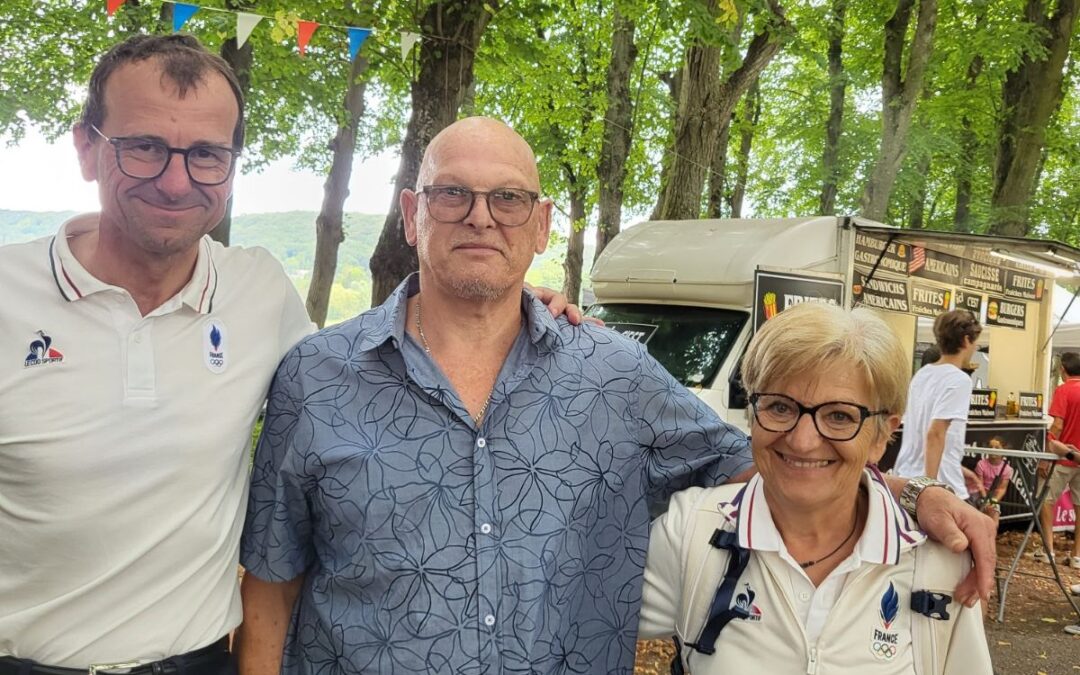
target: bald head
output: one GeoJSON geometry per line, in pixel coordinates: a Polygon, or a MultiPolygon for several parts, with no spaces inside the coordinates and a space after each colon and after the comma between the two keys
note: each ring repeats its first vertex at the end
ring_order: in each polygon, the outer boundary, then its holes
{"type": "Polygon", "coordinates": [[[501,185],[507,187],[520,187],[539,192],[539,177],[534,153],[526,141],[515,131],[503,122],[488,117],[469,117],[453,123],[436,135],[428,145],[419,169],[416,189],[419,190],[435,181],[442,165],[454,157],[465,156],[484,159],[496,165],[502,165],[508,171],[508,178],[517,179],[501,185]],[[515,186],[513,182],[523,182],[515,186]]]}
{"type": "MultiPolygon", "coordinates": [[[[552,201],[537,198],[540,188],[535,156],[526,141],[506,124],[489,118],[474,117],[454,122],[431,140],[418,171],[416,190],[402,189],[400,200],[406,242],[417,248],[422,293],[436,286],[457,298],[486,301],[519,296],[525,275],[534,256],[545,251],[550,233],[552,201]],[[508,204],[515,210],[508,224],[499,220],[507,215],[508,204]],[[433,216],[432,204],[441,215],[441,220],[433,216]],[[472,195],[467,203],[461,198],[470,191],[472,195]],[[530,209],[525,216],[518,207],[530,209]],[[430,191],[433,185],[444,189],[430,191]]],[[[509,302],[510,310],[520,311],[519,303],[509,302]]]]}

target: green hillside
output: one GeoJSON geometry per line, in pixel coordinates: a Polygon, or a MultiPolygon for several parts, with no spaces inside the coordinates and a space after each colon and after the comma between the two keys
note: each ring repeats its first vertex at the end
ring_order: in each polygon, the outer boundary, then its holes
{"type": "MultiPolygon", "coordinates": [[[[302,296],[306,294],[314,261],[316,212],[285,212],[238,215],[233,220],[231,238],[232,244],[244,246],[263,246],[280,260],[302,296]]],[[[346,213],[344,225],[346,237],[339,249],[338,266],[328,314],[328,324],[346,319],[367,308],[370,302],[371,286],[368,264],[386,216],[370,214],[346,213]]],[[[0,245],[21,242],[53,234],[64,220],[72,216],[74,212],[36,212],[0,210],[0,245]]],[[[565,241],[557,238],[544,254],[535,259],[527,277],[530,283],[560,289],[563,279],[562,261],[565,255],[565,241]]],[[[592,246],[586,249],[585,260],[592,261],[592,246]]]]}
{"type": "Polygon", "coordinates": [[[67,211],[59,212],[40,212],[0,210],[0,245],[28,241],[53,234],[65,220],[73,216],[74,212],[67,211]]]}

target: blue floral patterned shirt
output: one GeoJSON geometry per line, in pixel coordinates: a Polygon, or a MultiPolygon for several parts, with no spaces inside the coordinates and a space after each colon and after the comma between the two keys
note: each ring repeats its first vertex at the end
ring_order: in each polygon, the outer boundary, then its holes
{"type": "Polygon", "coordinates": [[[524,326],[499,374],[487,413],[478,429],[445,376],[405,331],[406,301],[419,288],[416,275],[406,280],[383,305],[303,340],[282,361],[271,389],[266,420],[256,454],[241,559],[250,575],[281,582],[305,575],[286,642],[283,674],[632,673],[650,518],[676,489],[721,483],[751,465],[747,440],[672,378],[640,345],[609,330],[555,320],[532,295],[523,295],[524,326]]]}

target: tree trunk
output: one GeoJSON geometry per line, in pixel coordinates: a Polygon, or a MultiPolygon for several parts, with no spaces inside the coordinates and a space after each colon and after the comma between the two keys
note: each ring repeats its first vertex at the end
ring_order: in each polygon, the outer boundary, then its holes
{"type": "MultiPolygon", "coordinates": [[[[659,79],[666,84],[670,97],[677,111],[683,85],[683,73],[682,69],[671,72],[664,72],[659,75],[659,79]]],[[[661,167],[659,179],[660,190],[662,195],[664,188],[668,181],[674,156],[672,152],[665,152],[661,159],[661,167]]],[[[650,220],[656,220],[660,218],[661,197],[658,199],[650,216],[650,220]]],[[[674,130],[672,129],[665,140],[665,148],[670,145],[674,136],[674,130]]]]}
{"type": "Polygon", "coordinates": [[[897,175],[907,151],[907,140],[917,101],[923,89],[923,82],[932,50],[937,17],[937,0],[919,0],[917,23],[908,51],[904,68],[904,45],[911,14],[916,0],[898,0],[896,11],[886,24],[882,81],[882,133],[879,154],[864,188],[860,203],[861,215],[874,220],[884,221],[897,175]]]}
{"type": "Polygon", "coordinates": [[[597,230],[595,256],[599,256],[603,249],[620,232],[624,182],[631,143],[633,109],[629,91],[631,72],[637,56],[637,49],[634,43],[635,22],[623,15],[616,6],[613,10],[614,31],[612,38],[611,56],[607,76],[607,110],[605,115],[600,159],[597,167],[599,216],[597,230]]]}
{"type": "Polygon", "coordinates": [[[916,178],[919,182],[915,195],[913,195],[909,213],[909,227],[915,229],[922,229],[926,227],[926,210],[925,206],[927,195],[928,182],[927,178],[931,163],[931,152],[924,152],[919,156],[915,170],[916,178]]]}
{"type": "MultiPolygon", "coordinates": [[[[732,114],[716,120],[718,134],[715,151],[713,151],[708,175],[708,192],[706,206],[706,218],[723,218],[725,204],[730,211],[730,203],[727,197],[726,185],[727,181],[727,157],[731,136],[732,114]]],[[[734,49],[740,44],[744,21],[741,14],[740,19],[729,35],[730,43],[721,58],[722,62],[731,63],[738,59],[734,49]]]]}
{"type": "MultiPolygon", "coordinates": [[[[688,48],[683,69],[683,80],[674,125],[675,131],[668,175],[662,186],[655,213],[658,219],[690,219],[699,217],[705,178],[715,150],[719,132],[719,121],[729,118],[735,105],[759,74],[781,48],[781,39],[776,29],[786,24],[782,8],[777,0],[767,0],[769,18],[751,41],[743,61],[723,82],[719,82],[720,48],[695,42],[688,48]]],[[[711,14],[715,14],[717,6],[716,0],[701,0],[711,14]]]]}
{"type": "MultiPolygon", "coordinates": [[[[246,99],[250,91],[251,73],[253,58],[253,47],[250,41],[238,48],[235,36],[223,41],[220,50],[220,56],[228,63],[238,80],[242,93],[246,99]]],[[[227,202],[225,213],[221,222],[211,231],[210,237],[228,247],[230,241],[233,201],[231,195],[227,202]]],[[[226,8],[232,11],[250,11],[252,3],[235,0],[226,0],[226,8]]],[[[169,7],[173,5],[164,5],[169,7]]]]}
{"type": "Polygon", "coordinates": [[[564,281],[562,292],[569,301],[576,304],[580,303],[586,216],[585,210],[586,196],[584,188],[572,173],[568,173],[571,229],[568,240],[566,257],[564,261],[564,281]]]}
{"type": "Polygon", "coordinates": [[[350,79],[344,102],[347,115],[331,143],[333,157],[330,171],[324,184],[324,196],[320,212],[316,221],[316,247],[312,276],[306,300],[308,315],[321,329],[325,324],[332,287],[336,272],[339,244],[344,240],[343,213],[344,202],[348,196],[356,145],[356,137],[359,123],[365,111],[364,96],[367,81],[362,77],[368,66],[368,60],[359,54],[350,68],[350,79]]]}
{"type": "Polygon", "coordinates": [[[744,99],[743,110],[739,127],[740,143],[736,160],[736,179],[729,200],[731,218],[742,218],[742,208],[749,171],[749,159],[755,130],[761,114],[761,100],[759,78],[755,78],[744,99]]]}
{"type": "Polygon", "coordinates": [[[830,107],[826,130],[826,138],[822,161],[822,187],[819,210],[822,215],[834,215],[839,178],[839,145],[842,128],[847,79],[843,63],[843,40],[845,33],[845,21],[847,0],[832,0],[831,14],[828,27],[828,64],[830,107]]]}
{"type": "Polygon", "coordinates": [[[725,201],[726,162],[731,130],[731,118],[722,121],[719,131],[716,148],[713,154],[709,172],[708,183],[709,188],[706,214],[708,218],[722,218],[725,201]]]}
{"type": "Polygon", "coordinates": [[[448,0],[429,5],[420,29],[425,36],[420,45],[419,74],[412,87],[412,111],[402,148],[400,164],[396,175],[394,195],[378,242],[370,262],[373,286],[372,306],[381,304],[404,278],[418,268],[416,253],[405,241],[398,197],[402,189],[415,187],[422,154],[433,136],[456,120],[457,113],[474,77],[474,59],[481,38],[491,16],[486,7],[497,7],[498,3],[491,0],[448,0]]]}
{"type": "Polygon", "coordinates": [[[1036,175],[1045,141],[1045,132],[1052,115],[1061,103],[1063,72],[1076,22],[1079,0],[1058,0],[1051,14],[1047,17],[1042,0],[1026,0],[1025,20],[1043,30],[1040,50],[1026,51],[1018,67],[1008,73],[1002,88],[1003,102],[994,168],[994,179],[991,200],[991,234],[1026,237],[1030,230],[1028,219],[1029,203],[1036,186],[1036,175]]]}
{"type": "MultiPolygon", "coordinates": [[[[970,207],[973,191],[973,174],[979,142],[978,138],[974,130],[972,118],[966,111],[961,116],[960,147],[960,155],[958,159],[955,174],[956,184],[955,189],[956,197],[953,224],[954,230],[960,232],[971,232],[973,228],[970,207]]],[[[966,75],[965,88],[969,95],[973,95],[985,61],[981,54],[975,54],[969,62],[966,75]]],[[[975,28],[978,32],[985,25],[986,5],[981,3],[975,22],[975,28]]]]}

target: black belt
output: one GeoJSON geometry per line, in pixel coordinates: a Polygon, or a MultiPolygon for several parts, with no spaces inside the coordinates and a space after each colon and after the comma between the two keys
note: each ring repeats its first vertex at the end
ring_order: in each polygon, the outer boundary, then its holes
{"type": "Polygon", "coordinates": [[[0,657],[0,675],[87,675],[117,673],[125,673],[129,675],[172,675],[182,673],[190,675],[198,675],[200,668],[219,666],[226,664],[229,658],[229,637],[225,636],[213,644],[190,652],[151,663],[134,666],[126,666],[122,664],[96,664],[83,668],[71,668],[42,665],[29,660],[8,656],[0,657]]]}

